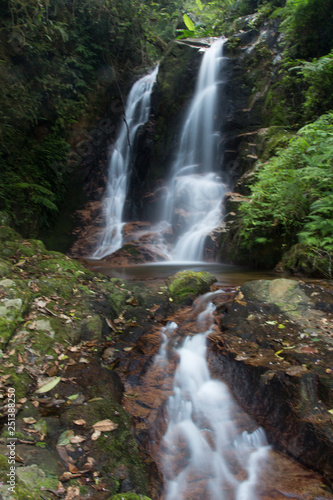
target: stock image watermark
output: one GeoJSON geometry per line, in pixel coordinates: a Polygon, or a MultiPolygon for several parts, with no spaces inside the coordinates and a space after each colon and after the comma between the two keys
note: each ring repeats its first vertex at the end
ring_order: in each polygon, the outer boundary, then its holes
{"type": "Polygon", "coordinates": [[[16,413],[15,392],[15,388],[9,388],[8,391],[7,416],[7,427],[8,435],[7,440],[8,458],[9,472],[7,472],[7,483],[8,489],[11,493],[15,493],[16,479],[16,467],[15,463],[16,449],[16,443],[17,439],[15,436],[15,423],[16,413]]]}

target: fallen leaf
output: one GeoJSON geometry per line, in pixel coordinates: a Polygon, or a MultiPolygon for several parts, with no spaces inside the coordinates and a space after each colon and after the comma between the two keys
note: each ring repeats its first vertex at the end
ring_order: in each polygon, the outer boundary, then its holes
{"type": "Polygon", "coordinates": [[[101,431],[97,430],[95,430],[92,435],[91,438],[92,441],[96,441],[100,436],[101,435],[101,431]]]}
{"type": "Polygon", "coordinates": [[[115,332],[117,332],[118,331],[116,326],[114,322],[110,319],[106,317],[105,316],[105,320],[107,324],[109,327],[110,328],[115,332]]]}
{"type": "Polygon", "coordinates": [[[41,385],[36,391],[36,393],[45,393],[50,391],[51,390],[60,382],[61,378],[62,377],[49,377],[49,381],[48,379],[46,382],[44,378],[44,384],[41,385]]]}
{"type": "Polygon", "coordinates": [[[159,305],[155,305],[149,309],[149,312],[153,313],[157,311],[160,307],[159,305]]]}
{"type": "Polygon", "coordinates": [[[79,420],[73,420],[73,423],[79,426],[84,426],[86,425],[86,421],[82,419],[77,419],[79,420]]]}
{"type": "Polygon", "coordinates": [[[74,432],[71,430],[67,430],[60,434],[60,437],[59,435],[57,446],[65,446],[70,443],[70,440],[73,436],[74,438],[74,432]]]}
{"type": "Polygon", "coordinates": [[[103,420],[96,423],[92,426],[95,431],[97,430],[101,432],[105,432],[110,431],[117,429],[118,425],[108,419],[104,420],[103,420]]]}
{"type": "Polygon", "coordinates": [[[73,478],[81,476],[81,474],[74,474],[68,471],[65,471],[60,477],[59,475],[59,480],[63,482],[68,481],[73,478]]]}
{"type": "MultiPolygon", "coordinates": [[[[67,467],[69,463],[73,464],[73,460],[68,454],[65,447],[63,446],[58,446],[57,444],[56,449],[60,457],[67,465],[67,467]]],[[[62,479],[60,478],[59,478],[60,480],[62,479]]]]}
{"type": "Polygon", "coordinates": [[[69,471],[73,474],[78,473],[80,473],[80,471],[75,465],[71,464],[69,464],[68,467],[69,471]]]}
{"type": "Polygon", "coordinates": [[[137,301],[136,297],[130,297],[130,298],[126,300],[126,304],[133,305],[131,306],[136,306],[138,305],[138,301],[137,301]]]}
{"type": "Polygon", "coordinates": [[[23,418],[24,423],[27,424],[32,424],[36,423],[36,420],[32,417],[25,417],[27,418],[23,418]]]}
{"type": "Polygon", "coordinates": [[[132,347],[127,347],[123,349],[125,352],[129,352],[134,348],[132,347]]]}
{"type": "Polygon", "coordinates": [[[82,436],[74,436],[69,438],[70,442],[70,443],[74,444],[78,444],[86,440],[86,438],[82,436]]]}
{"type": "Polygon", "coordinates": [[[73,394],[75,395],[68,396],[68,399],[72,401],[77,399],[79,395],[80,394],[73,394]]]}
{"type": "MultiPolygon", "coordinates": [[[[75,500],[75,499],[80,497],[80,491],[79,487],[74,486],[70,486],[67,490],[65,500],[75,500]]],[[[76,475],[73,477],[77,477],[77,475],[76,475]]]]}
{"type": "Polygon", "coordinates": [[[127,327],[139,327],[140,325],[135,321],[128,321],[126,324],[127,327]]]}

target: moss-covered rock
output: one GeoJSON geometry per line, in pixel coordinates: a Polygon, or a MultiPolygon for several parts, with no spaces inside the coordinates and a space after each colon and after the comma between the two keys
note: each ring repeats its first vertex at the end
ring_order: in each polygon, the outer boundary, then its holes
{"type": "Polygon", "coordinates": [[[54,495],[49,490],[56,490],[58,485],[58,477],[47,476],[41,468],[34,464],[29,466],[15,467],[15,486],[14,491],[9,491],[8,488],[11,484],[7,484],[8,477],[7,474],[10,473],[10,465],[8,462],[8,458],[0,454],[0,479],[2,484],[0,484],[0,493],[4,500],[34,500],[51,499],[54,495]]]}
{"type": "Polygon", "coordinates": [[[190,303],[199,295],[208,292],[212,283],[216,282],[216,278],[211,274],[207,272],[195,272],[190,270],[186,270],[178,273],[171,278],[170,279],[168,288],[172,299],[179,304],[190,303]]]}
{"type": "Polygon", "coordinates": [[[0,346],[4,347],[4,346],[9,340],[20,323],[23,322],[23,317],[28,307],[29,301],[31,298],[31,293],[23,280],[17,279],[13,280],[8,278],[0,280],[0,337],[1,341],[0,346]]]}
{"type": "Polygon", "coordinates": [[[97,440],[90,442],[90,455],[94,458],[98,458],[99,470],[101,481],[107,483],[109,492],[115,494],[121,491],[132,491],[139,495],[144,495],[147,491],[147,480],[145,474],[144,465],[141,457],[139,453],[137,444],[131,428],[129,416],[118,403],[115,402],[112,397],[106,395],[103,399],[92,401],[83,406],[78,406],[70,409],[60,417],[66,428],[73,427],[73,421],[79,419],[84,419],[86,423],[86,428],[91,430],[93,425],[102,420],[109,419],[119,426],[111,432],[103,432],[97,440]]]}

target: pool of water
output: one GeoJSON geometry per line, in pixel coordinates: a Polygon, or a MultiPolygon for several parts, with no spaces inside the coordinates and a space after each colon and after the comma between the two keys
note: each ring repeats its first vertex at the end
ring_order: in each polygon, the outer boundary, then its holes
{"type": "Polygon", "coordinates": [[[148,279],[165,279],[175,274],[180,271],[188,269],[195,271],[208,271],[216,277],[219,283],[226,285],[238,286],[247,281],[261,279],[274,279],[282,277],[283,275],[268,271],[258,271],[244,267],[217,263],[197,262],[190,262],[154,263],[124,267],[105,266],[105,262],[95,260],[85,260],[86,267],[92,271],[101,273],[111,277],[118,277],[125,280],[134,281],[144,281],[148,279]]]}

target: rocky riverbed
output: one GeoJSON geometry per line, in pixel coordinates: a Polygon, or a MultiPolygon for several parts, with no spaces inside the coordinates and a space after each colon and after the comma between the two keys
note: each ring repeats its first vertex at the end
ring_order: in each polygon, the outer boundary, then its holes
{"type": "MultiPolygon", "coordinates": [[[[92,273],[63,254],[46,251],[41,241],[23,239],[5,224],[0,229],[0,326],[1,348],[0,384],[2,414],[1,418],[0,469],[1,478],[0,493],[4,499],[114,499],[163,498],[163,482],[159,464],[158,446],[165,429],[165,403],[171,392],[173,373],[179,360],[172,356],[166,372],[155,372],[153,361],[161,343],[161,327],[174,318],[182,325],[182,334],[195,333],[192,303],[201,294],[220,286],[210,274],[187,271],[166,280],[158,279],[147,282],[129,282],[92,273]],[[7,405],[11,387],[16,389],[16,486],[14,495],[9,492],[7,483],[8,453],[7,405]]],[[[253,281],[238,288],[227,286],[214,300],[217,306],[215,331],[209,337],[208,361],[215,377],[227,381],[237,401],[264,429],[275,449],[277,475],[271,470],[269,489],[263,482],[260,499],[298,498],[308,500],[332,498],[332,408],[333,353],[332,320],[333,296],[328,282],[323,286],[282,279],[268,281],[253,281]]],[[[174,342],[181,342],[180,332],[174,342]]]]}

